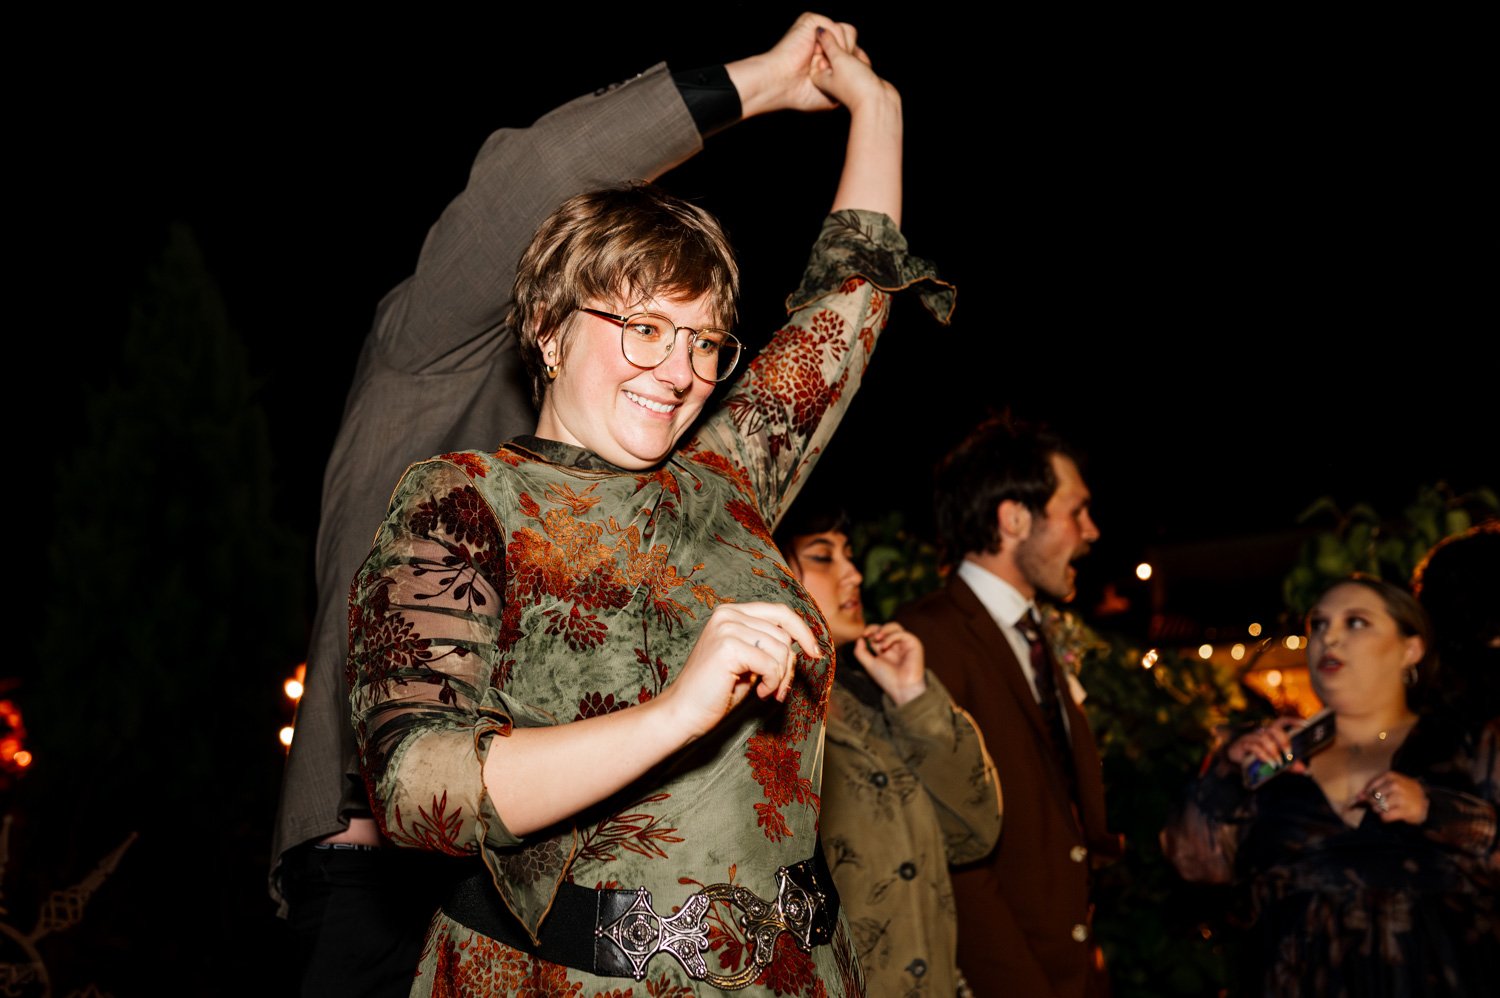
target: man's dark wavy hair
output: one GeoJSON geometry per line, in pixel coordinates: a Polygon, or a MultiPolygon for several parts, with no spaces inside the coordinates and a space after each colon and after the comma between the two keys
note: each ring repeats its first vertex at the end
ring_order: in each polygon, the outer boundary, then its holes
{"type": "Polygon", "coordinates": [[[1009,499],[1023,504],[1035,515],[1042,515],[1058,484],[1051,457],[1058,454],[1079,460],[1070,446],[1054,433],[1003,417],[994,417],[980,424],[942,460],[936,471],[934,509],[942,559],[947,564],[955,564],[970,552],[998,552],[1000,545],[997,510],[1000,503],[1009,499]]]}

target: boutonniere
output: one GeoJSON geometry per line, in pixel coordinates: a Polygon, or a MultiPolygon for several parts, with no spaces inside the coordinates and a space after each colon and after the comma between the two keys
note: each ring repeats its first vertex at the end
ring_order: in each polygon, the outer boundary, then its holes
{"type": "Polygon", "coordinates": [[[1108,654],[1110,646],[1076,614],[1048,603],[1039,603],[1038,608],[1041,615],[1042,628],[1058,662],[1075,676],[1079,674],[1084,659],[1090,654],[1108,654]]]}

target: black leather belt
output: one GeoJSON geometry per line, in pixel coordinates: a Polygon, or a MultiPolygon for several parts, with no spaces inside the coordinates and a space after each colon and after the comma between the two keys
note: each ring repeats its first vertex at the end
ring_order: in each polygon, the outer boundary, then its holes
{"type": "Polygon", "coordinates": [[[523,952],[599,976],[644,978],[649,960],[667,952],[680,963],[690,978],[730,991],[752,984],[772,960],[777,936],[786,931],[804,952],[831,940],[841,904],[820,845],[809,859],[776,871],[776,896],[768,901],[740,885],[711,884],[687,897],[676,914],[658,915],[651,892],[643,887],[634,890],[588,889],[564,881],[540,931],[540,945],[533,944],[527,932],[499,899],[487,870],[460,881],[441,908],[454,921],[523,952]],[[742,911],[739,921],[751,945],[749,962],[738,972],[728,976],[710,973],[704,955],[709,947],[706,914],[715,901],[730,903],[742,911]]]}

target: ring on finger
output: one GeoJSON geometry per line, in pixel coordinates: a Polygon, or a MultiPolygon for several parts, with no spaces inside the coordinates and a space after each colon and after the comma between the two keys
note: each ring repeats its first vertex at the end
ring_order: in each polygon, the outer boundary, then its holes
{"type": "Polygon", "coordinates": [[[1385,793],[1379,790],[1375,790],[1371,795],[1375,808],[1382,813],[1388,812],[1390,808],[1390,803],[1385,793]]]}

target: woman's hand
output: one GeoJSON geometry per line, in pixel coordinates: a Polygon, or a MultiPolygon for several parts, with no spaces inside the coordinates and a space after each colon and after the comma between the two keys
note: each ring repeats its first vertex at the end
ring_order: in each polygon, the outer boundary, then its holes
{"type": "Polygon", "coordinates": [[[1372,779],[1356,799],[1356,803],[1363,803],[1373,809],[1383,822],[1405,821],[1419,826],[1426,820],[1428,813],[1428,798],[1420,781],[1412,777],[1393,771],[1388,771],[1372,779]]]}
{"type": "Polygon", "coordinates": [[[899,706],[911,701],[926,691],[924,649],[919,639],[896,623],[868,626],[860,639],[854,642],[853,649],[856,658],[889,698],[899,706]]]}
{"type": "Polygon", "coordinates": [[[839,25],[840,31],[821,27],[816,28],[817,48],[811,63],[811,82],[826,98],[845,106],[854,114],[878,104],[893,106],[899,111],[900,99],[896,88],[874,73],[869,56],[856,44],[856,31],[850,25],[839,25]]]}
{"type": "Polygon", "coordinates": [[[810,628],[789,608],[777,603],[720,604],[710,617],[678,677],[660,695],[636,707],[553,726],[513,728],[508,736],[491,738],[484,766],[484,783],[499,816],[511,833],[525,836],[563,820],[619,790],[712,729],[755,688],[760,696],[784,700],[793,678],[797,644],[813,659],[822,656],[810,628]]]}
{"type": "Polygon", "coordinates": [[[816,640],[806,623],[784,604],[752,603],[722,604],[713,611],[676,680],[658,697],[660,710],[668,711],[675,729],[694,739],[708,733],[754,689],[762,699],[773,697],[784,702],[795,674],[796,648],[798,644],[810,658],[822,657],[816,640]]]}
{"type": "Polygon", "coordinates": [[[1307,767],[1303,761],[1297,759],[1294,763],[1290,735],[1305,723],[1299,718],[1280,718],[1261,728],[1243,735],[1230,744],[1225,754],[1230,762],[1246,770],[1256,760],[1278,767],[1291,763],[1290,772],[1305,772],[1307,767]]]}
{"type": "Polygon", "coordinates": [[[814,82],[812,70],[815,58],[821,58],[818,41],[820,32],[828,32],[842,39],[848,48],[855,46],[856,30],[852,25],[834,21],[822,15],[809,12],[801,14],[784,36],[769,51],[729,63],[725,67],[740,97],[743,118],[778,110],[825,111],[837,106],[836,100],[824,94],[814,82]]]}

